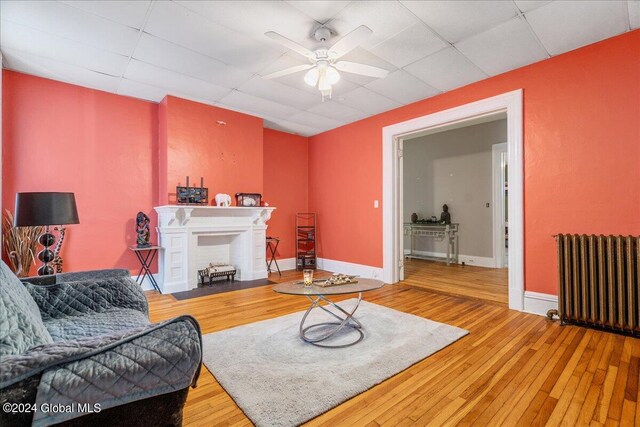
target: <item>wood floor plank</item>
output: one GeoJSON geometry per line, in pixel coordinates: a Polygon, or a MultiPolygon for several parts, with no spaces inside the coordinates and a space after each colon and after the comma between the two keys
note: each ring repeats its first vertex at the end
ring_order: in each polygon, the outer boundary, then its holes
{"type": "MultiPolygon", "coordinates": [[[[581,425],[640,425],[639,379],[640,361],[640,340],[574,326],[562,326],[543,317],[507,310],[507,271],[469,266],[455,266],[414,260],[406,263],[406,281],[364,294],[367,301],[469,330],[469,335],[374,387],[308,422],[309,426],[337,426],[472,425],[476,426],[581,425]]],[[[305,310],[308,304],[305,299],[273,293],[271,286],[256,288],[179,301],[170,296],[147,291],[152,321],[158,321],[189,313],[198,320],[204,334],[305,310]]],[[[190,390],[184,413],[184,426],[250,426],[251,422],[205,367],[195,389],[190,390]]],[[[272,274],[271,280],[284,281],[300,276],[300,272],[283,272],[282,278],[272,274]]],[[[347,295],[335,299],[341,300],[353,297],[347,295]]],[[[318,271],[319,277],[329,273],[318,271]]]]}

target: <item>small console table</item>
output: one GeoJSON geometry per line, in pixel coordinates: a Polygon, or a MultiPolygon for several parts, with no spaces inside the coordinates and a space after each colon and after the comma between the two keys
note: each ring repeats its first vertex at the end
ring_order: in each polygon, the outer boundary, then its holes
{"type": "Polygon", "coordinates": [[[141,268],[135,281],[141,285],[144,281],[145,277],[148,277],[155,290],[162,293],[153,275],[150,270],[150,267],[158,251],[162,247],[156,246],[141,247],[133,246],[129,246],[129,250],[133,251],[140,262],[141,268]]]}
{"type": "Polygon", "coordinates": [[[458,263],[459,250],[458,247],[458,223],[447,224],[429,223],[404,223],[404,236],[410,236],[411,242],[410,252],[408,258],[430,259],[428,257],[420,256],[414,254],[415,248],[415,237],[425,237],[433,239],[437,241],[447,241],[446,262],[449,266],[451,262],[458,263]]]}

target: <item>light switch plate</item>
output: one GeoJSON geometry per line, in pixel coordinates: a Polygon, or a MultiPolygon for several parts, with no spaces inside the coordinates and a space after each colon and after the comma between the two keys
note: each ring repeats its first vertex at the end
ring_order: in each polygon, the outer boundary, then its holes
{"type": "Polygon", "coordinates": [[[379,202],[378,200],[374,200],[374,208],[377,208],[375,209],[379,208],[379,202]]]}

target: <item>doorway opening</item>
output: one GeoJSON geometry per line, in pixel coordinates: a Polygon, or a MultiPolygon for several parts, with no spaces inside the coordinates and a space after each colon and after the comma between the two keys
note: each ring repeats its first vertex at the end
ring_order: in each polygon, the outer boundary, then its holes
{"type": "MultiPolygon", "coordinates": [[[[395,283],[405,278],[404,230],[403,171],[403,141],[412,136],[437,132],[443,128],[464,127],[471,123],[484,120],[491,121],[499,114],[506,115],[507,130],[506,135],[507,153],[505,159],[504,171],[507,176],[505,180],[508,186],[508,200],[504,200],[504,208],[508,213],[507,233],[508,241],[508,251],[503,258],[508,266],[508,302],[510,308],[520,310],[524,309],[524,263],[523,208],[523,162],[522,139],[522,90],[511,92],[389,126],[383,128],[383,278],[388,283],[395,283]]],[[[494,244],[500,240],[493,237],[494,244]]]]}
{"type": "Polygon", "coordinates": [[[508,305],[508,276],[504,260],[506,253],[504,242],[504,211],[502,207],[506,206],[503,171],[506,166],[506,146],[507,130],[506,113],[502,112],[475,119],[403,136],[399,141],[402,152],[402,184],[399,189],[402,193],[403,213],[404,281],[408,284],[438,292],[464,296],[508,305]]]}

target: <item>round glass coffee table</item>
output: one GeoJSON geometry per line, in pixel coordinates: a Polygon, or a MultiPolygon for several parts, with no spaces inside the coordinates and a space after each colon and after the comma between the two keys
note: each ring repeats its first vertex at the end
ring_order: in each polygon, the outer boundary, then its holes
{"type": "Polygon", "coordinates": [[[300,338],[306,342],[317,346],[331,348],[338,348],[350,346],[359,342],[364,338],[363,325],[353,317],[362,299],[362,293],[380,288],[385,285],[383,281],[371,279],[357,278],[357,283],[339,285],[324,287],[315,284],[306,288],[301,281],[292,281],[274,285],[273,290],[278,293],[292,295],[305,296],[311,301],[311,305],[304,314],[300,322],[299,333],[300,338]],[[359,336],[353,341],[346,344],[332,345],[325,342],[346,327],[358,332],[359,336]],[[357,304],[349,312],[329,299],[328,296],[358,293],[357,304]],[[338,321],[318,323],[305,326],[306,319],[314,308],[319,308],[333,317],[338,321]],[[308,332],[320,328],[326,330],[317,336],[310,336],[308,332]],[[324,301],[327,305],[321,305],[324,301]]]}

